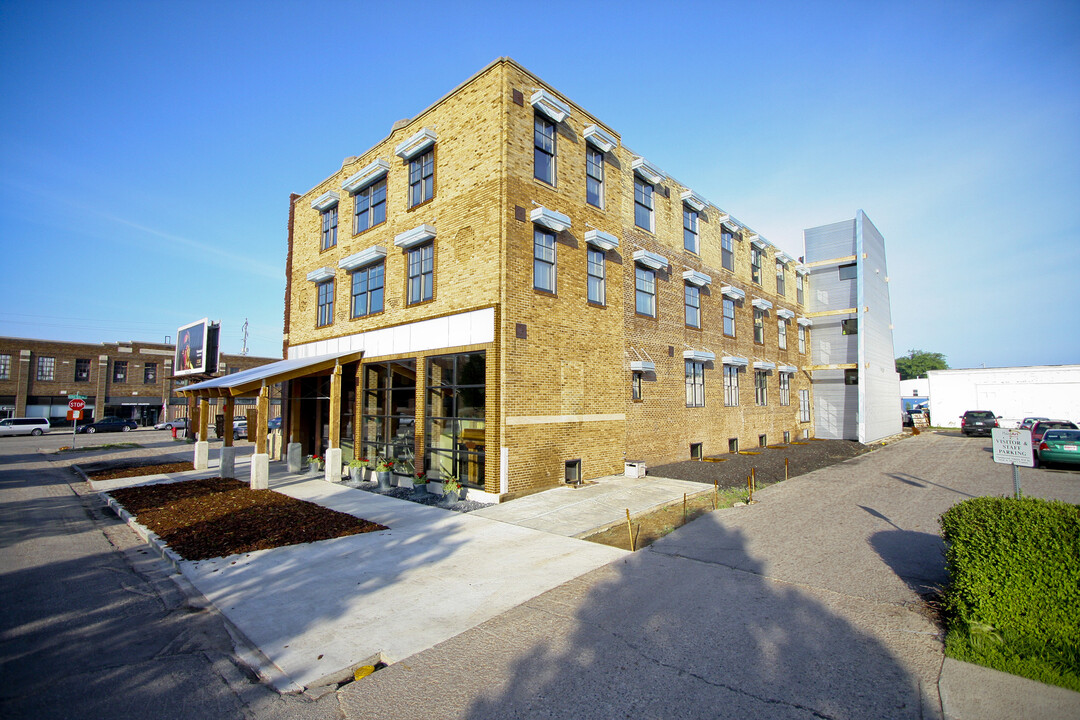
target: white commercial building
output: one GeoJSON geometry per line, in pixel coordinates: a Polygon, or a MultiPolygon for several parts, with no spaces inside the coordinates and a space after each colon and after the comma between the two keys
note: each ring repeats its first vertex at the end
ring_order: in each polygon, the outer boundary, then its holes
{"type": "Polygon", "coordinates": [[[935,370],[928,373],[931,419],[934,426],[959,427],[959,418],[966,410],[988,410],[1001,417],[999,422],[1002,427],[1015,427],[1023,417],[1034,416],[1080,421],[1080,365],[1058,365],[1054,366],[1028,366],[1024,367],[935,370]]]}

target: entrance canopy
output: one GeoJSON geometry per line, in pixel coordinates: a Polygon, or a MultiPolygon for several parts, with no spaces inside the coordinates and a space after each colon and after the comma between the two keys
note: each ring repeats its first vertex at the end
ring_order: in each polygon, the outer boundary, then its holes
{"type": "Polygon", "coordinates": [[[349,351],[340,353],[297,359],[287,359],[176,389],[178,393],[188,397],[203,398],[226,397],[250,397],[258,395],[262,387],[316,374],[332,369],[337,365],[359,361],[363,355],[363,351],[349,351]]]}

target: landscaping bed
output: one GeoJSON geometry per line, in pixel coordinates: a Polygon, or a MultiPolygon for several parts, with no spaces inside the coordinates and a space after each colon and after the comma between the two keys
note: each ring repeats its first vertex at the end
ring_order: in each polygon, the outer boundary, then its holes
{"type": "Polygon", "coordinates": [[[248,484],[231,479],[217,477],[112,490],[110,495],[181,557],[188,560],[200,560],[387,529],[381,525],[268,490],[251,490],[248,484]]]}
{"type": "Polygon", "coordinates": [[[706,483],[712,486],[715,480],[721,488],[744,488],[753,468],[758,487],[785,480],[785,459],[788,459],[788,477],[794,477],[839,463],[870,451],[874,447],[850,440],[823,440],[811,439],[761,448],[753,448],[737,454],[728,454],[713,456],[718,462],[690,460],[648,467],[648,475],[706,483]]]}
{"type": "Polygon", "coordinates": [[[88,479],[93,480],[102,480],[144,476],[155,474],[165,474],[185,472],[194,470],[193,461],[180,461],[179,462],[165,463],[156,462],[142,465],[134,464],[118,465],[112,462],[112,467],[100,470],[91,470],[86,472],[88,479]]]}

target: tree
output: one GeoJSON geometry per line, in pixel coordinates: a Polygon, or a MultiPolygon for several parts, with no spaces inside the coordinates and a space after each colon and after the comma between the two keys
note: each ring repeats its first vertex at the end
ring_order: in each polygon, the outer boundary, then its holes
{"type": "Polygon", "coordinates": [[[926,375],[927,371],[931,370],[948,369],[948,364],[943,354],[911,349],[907,355],[896,358],[895,364],[901,380],[915,379],[926,375]]]}

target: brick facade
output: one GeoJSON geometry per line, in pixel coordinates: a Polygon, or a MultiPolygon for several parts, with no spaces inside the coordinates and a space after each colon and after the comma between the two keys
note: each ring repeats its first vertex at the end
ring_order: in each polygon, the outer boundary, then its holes
{"type": "Polygon", "coordinates": [[[496,61],[413,119],[399,122],[388,137],[360,156],[347,158],[340,170],[306,193],[292,197],[285,338],[290,357],[361,348],[368,363],[400,357],[417,358],[416,456],[424,456],[424,358],[482,348],[487,354],[485,432],[487,492],[505,497],[562,483],[567,461],[580,461],[584,479],[622,472],[625,459],[657,463],[690,458],[690,443],[701,443],[705,455],[726,453],[730,437],[747,449],[765,434],[769,443],[813,434],[813,422],[800,422],[799,390],[810,390],[808,353],[799,353],[795,316],[788,320],[788,350],[777,347],[778,309],[806,314],[795,298],[796,264],[787,258],[785,297],[776,292],[776,248],[763,241],[762,283],[750,280],[751,232],[709,203],[700,212],[699,253],[683,249],[683,186],[666,175],[654,185],[652,230],[635,227],[633,153],[618,134],[510,59],[496,61]],[[385,298],[382,312],[350,319],[350,274],[337,263],[372,246],[384,249],[385,298]],[[424,223],[434,228],[434,296],[429,302],[407,305],[407,251],[395,246],[395,237],[424,223]],[[354,197],[341,186],[350,176],[380,159],[386,160],[386,222],[353,234],[354,197]],[[408,208],[408,163],[395,155],[395,147],[426,127],[436,132],[434,198],[416,208],[408,208]],[[538,111],[529,100],[540,89],[570,112],[555,126],[553,183],[534,178],[534,124],[538,111]],[[569,227],[554,234],[555,291],[534,289],[534,223],[529,216],[540,207],[569,218],[569,227]],[[431,319],[457,316],[493,307],[495,328],[490,342],[416,338],[431,319]],[[656,272],[656,317],[635,312],[635,252],[642,249],[667,259],[667,269],[656,272]],[[601,208],[586,202],[586,129],[594,125],[618,145],[604,154],[601,208]],[[588,302],[587,233],[594,229],[615,237],[619,247],[605,251],[606,302],[588,302]],[[687,407],[683,351],[711,352],[716,359],[704,362],[704,407],[687,407]],[[800,368],[790,376],[790,405],[780,406],[779,370],[767,374],[768,405],[755,405],[754,362],[800,368]],[[683,271],[707,274],[712,281],[700,291],[701,329],[686,327],[683,271]],[[321,250],[322,212],[311,205],[330,191],[338,194],[338,233],[335,247],[321,250]],[[745,357],[738,407],[724,406],[722,357],[745,357]],[[333,323],[317,328],[317,285],[309,276],[335,278],[333,323]],[[736,309],[736,337],[724,336],[720,287],[733,286],[746,293],[736,309]],[[722,219],[738,227],[733,272],[722,268],[720,237],[722,219]],[[655,372],[645,374],[641,401],[631,400],[632,361],[653,361],[655,372]],[[768,300],[764,344],[754,343],[752,299],[768,300]],[[381,330],[394,335],[393,344],[374,339],[381,330]],[[391,352],[407,344],[416,350],[391,352]]]}
{"type": "MultiPolygon", "coordinates": [[[[22,417],[43,415],[53,418],[66,417],[68,395],[80,394],[88,397],[84,418],[99,419],[107,414],[133,418],[146,425],[187,415],[187,400],[173,392],[180,384],[171,378],[175,346],[170,344],[133,342],[92,344],[7,337],[0,337],[0,417],[22,417]],[[39,367],[46,368],[52,368],[52,379],[39,379],[39,367]],[[10,358],[10,372],[4,377],[5,357],[10,358]],[[163,405],[167,407],[168,418],[161,415],[163,405]]],[[[272,358],[221,354],[221,372],[242,370],[272,362],[272,358]]]]}

